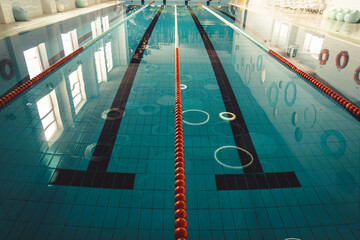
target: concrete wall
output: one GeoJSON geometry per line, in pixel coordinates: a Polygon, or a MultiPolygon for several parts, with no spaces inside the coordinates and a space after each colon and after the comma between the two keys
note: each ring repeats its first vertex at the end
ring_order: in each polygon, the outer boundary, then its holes
{"type": "MultiPolygon", "coordinates": [[[[50,13],[44,9],[43,9],[45,5],[46,6],[45,2],[49,2],[53,5],[56,2],[62,3],[64,5],[64,9],[65,11],[77,8],[76,7],[75,0],[7,0],[5,1],[10,1],[12,6],[18,6],[23,8],[28,11],[28,16],[29,18],[39,16],[45,13],[50,13]]],[[[89,6],[96,4],[112,1],[113,0],[87,0],[89,6]]]]}
{"type": "MultiPolygon", "coordinates": [[[[358,0],[318,0],[316,1],[320,4],[325,4],[327,10],[331,10],[333,8],[340,8],[356,10],[360,10],[360,1],[358,0]]],[[[233,0],[232,2],[237,4],[239,5],[242,3],[247,2],[248,6],[250,7],[261,6],[263,2],[275,2],[277,1],[267,0],[233,0]]]]}
{"type": "Polygon", "coordinates": [[[11,0],[12,7],[13,6],[18,6],[28,11],[28,16],[29,18],[41,15],[43,14],[41,0],[11,0]]]}
{"type": "Polygon", "coordinates": [[[335,8],[342,8],[346,9],[359,10],[360,12],[360,1],[358,0],[332,0],[332,3],[335,8]]]}

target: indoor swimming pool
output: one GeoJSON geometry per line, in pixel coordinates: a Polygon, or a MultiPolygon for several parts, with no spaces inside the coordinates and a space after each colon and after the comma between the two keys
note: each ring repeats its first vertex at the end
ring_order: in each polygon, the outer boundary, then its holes
{"type": "MultiPolygon", "coordinates": [[[[175,41],[178,37],[185,161],[187,230],[189,239],[319,239],[360,239],[359,191],[360,121],[337,102],[282,64],[247,37],[232,28],[205,8],[193,3],[176,7],[155,2],[151,5],[119,5],[0,40],[1,60],[8,60],[0,77],[0,96],[4,97],[68,55],[70,59],[15,97],[0,109],[0,239],[174,239],[174,212],[175,76],[175,41]],[[84,48],[77,55],[70,55],[80,47],[84,48]]],[[[251,23],[255,14],[242,8],[224,6],[209,8],[267,47],[281,49],[283,33],[281,22],[277,25],[279,37],[275,40],[272,32],[251,23]],[[263,38],[272,39],[272,43],[263,42],[263,38]]],[[[311,58],[313,48],[309,47],[308,52],[298,52],[297,61],[308,66],[318,76],[355,104],[360,105],[359,90],[344,86],[325,74],[331,72],[311,58]]],[[[353,84],[353,68],[359,61],[357,54],[347,66],[353,84]]]]}

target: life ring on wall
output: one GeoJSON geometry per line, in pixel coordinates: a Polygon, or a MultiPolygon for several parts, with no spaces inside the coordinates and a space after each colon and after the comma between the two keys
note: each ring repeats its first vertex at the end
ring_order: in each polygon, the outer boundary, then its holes
{"type": "Polygon", "coordinates": [[[354,76],[354,80],[359,86],[360,84],[360,67],[358,67],[355,71],[354,76]]]}
{"type": "Polygon", "coordinates": [[[325,65],[329,57],[329,51],[326,49],[322,49],[319,55],[319,59],[320,65],[325,65]],[[325,54],[325,56],[323,55],[325,54]],[[324,56],[324,59],[323,57],[324,56]]]}
{"type": "Polygon", "coordinates": [[[346,67],[348,62],[348,57],[349,59],[348,52],[346,51],[342,51],[337,55],[336,60],[336,65],[338,69],[342,69],[346,67]],[[341,65],[340,61],[342,56],[344,57],[344,59],[341,65]]]}
{"type": "Polygon", "coordinates": [[[4,59],[3,61],[2,59],[0,66],[1,64],[1,74],[3,77],[4,78],[8,80],[12,79],[14,77],[15,73],[14,63],[10,60],[8,59],[4,59]],[[10,73],[8,74],[6,71],[6,66],[9,65],[10,69],[10,73]]]}

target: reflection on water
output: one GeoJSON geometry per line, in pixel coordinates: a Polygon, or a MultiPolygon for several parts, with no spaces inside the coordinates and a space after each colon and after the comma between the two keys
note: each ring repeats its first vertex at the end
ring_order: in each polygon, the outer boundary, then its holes
{"type": "MultiPolygon", "coordinates": [[[[360,63],[358,52],[360,46],[351,42],[346,41],[318,31],[315,31],[286,22],[268,15],[263,15],[259,18],[259,13],[252,11],[247,11],[246,15],[245,10],[234,6],[213,8],[218,9],[221,16],[228,20],[235,21],[223,13],[235,16],[236,20],[234,24],[241,28],[243,23],[246,21],[246,32],[257,39],[260,42],[268,46],[282,55],[296,65],[298,64],[300,68],[314,73],[316,79],[326,82],[340,92],[359,107],[360,105],[360,89],[357,84],[357,79],[353,77],[360,63]],[[347,51],[349,55],[347,62],[343,59],[340,61],[344,63],[344,68],[339,70],[336,65],[336,61],[342,51],[347,51]],[[320,51],[327,51],[327,61],[321,61],[325,57],[320,55],[320,51]]],[[[240,42],[234,44],[233,53],[239,50],[238,46],[240,42]]],[[[257,62],[259,65],[259,58],[257,62]]]]}

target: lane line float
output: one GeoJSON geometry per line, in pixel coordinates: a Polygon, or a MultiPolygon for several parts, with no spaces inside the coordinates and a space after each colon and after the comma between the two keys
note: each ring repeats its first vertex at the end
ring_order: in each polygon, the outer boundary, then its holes
{"type": "Polygon", "coordinates": [[[181,90],[180,71],[178,41],[177,7],[176,2],[175,3],[175,199],[174,197],[175,203],[174,208],[175,212],[174,214],[175,220],[174,224],[175,228],[174,235],[176,240],[183,240],[188,238],[187,223],[186,201],[185,178],[185,166],[184,151],[183,130],[183,126],[181,98],[181,90]]]}

